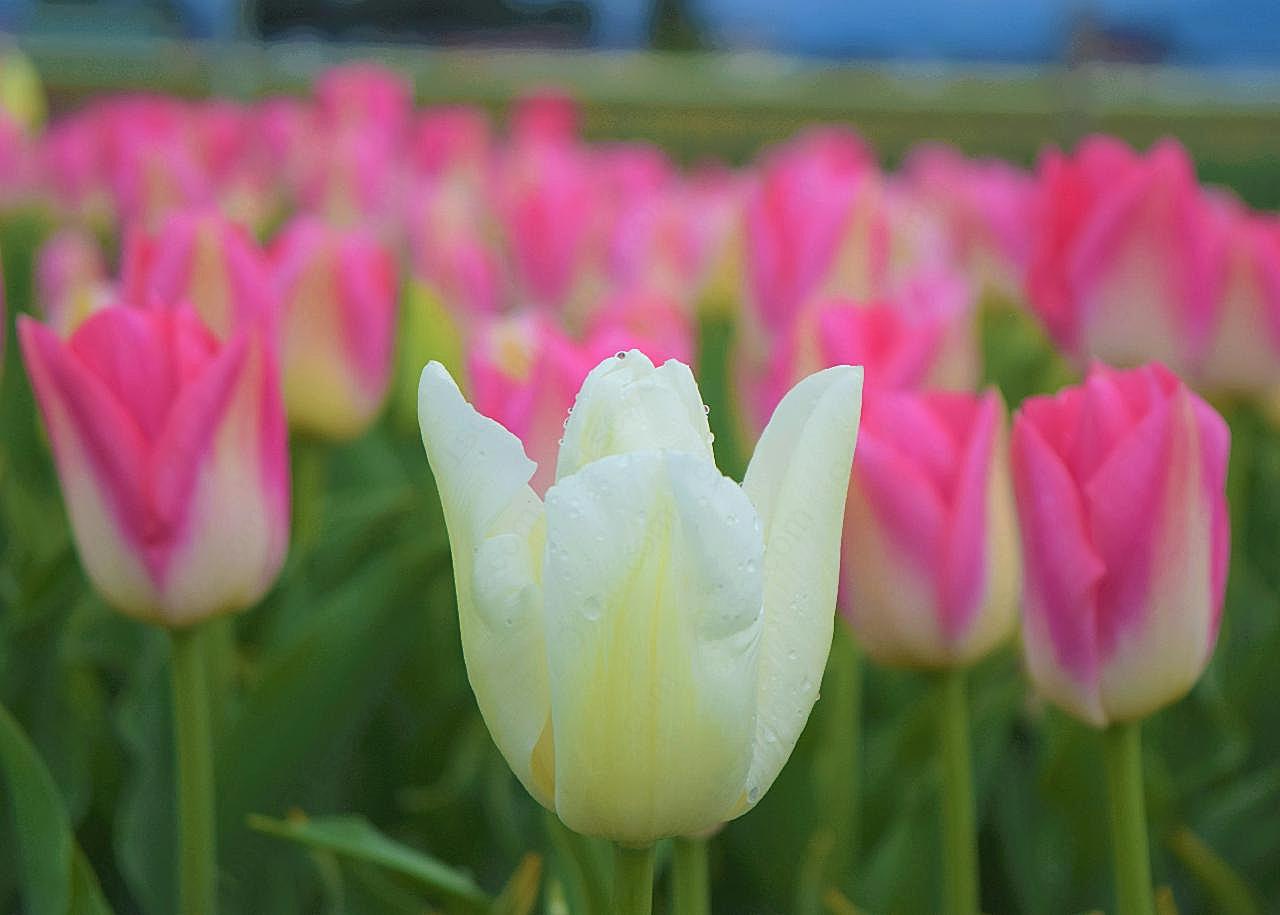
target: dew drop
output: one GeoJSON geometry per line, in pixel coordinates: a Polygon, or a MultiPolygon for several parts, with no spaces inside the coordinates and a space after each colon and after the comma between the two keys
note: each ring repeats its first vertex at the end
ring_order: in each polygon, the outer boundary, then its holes
{"type": "Polygon", "coordinates": [[[617,359],[624,359],[626,356],[626,351],[619,351],[615,354],[617,359]]]}
{"type": "Polygon", "coordinates": [[[748,791],[747,795],[748,803],[754,804],[759,800],[760,792],[758,786],[752,786],[748,791]]]}
{"type": "Polygon", "coordinates": [[[589,595],[583,599],[583,616],[590,621],[595,621],[600,619],[601,613],[601,599],[599,595],[589,595]]]}
{"type": "Polygon", "coordinates": [[[703,405],[704,413],[704,414],[709,415],[711,409],[709,405],[705,404],[703,405]]]}

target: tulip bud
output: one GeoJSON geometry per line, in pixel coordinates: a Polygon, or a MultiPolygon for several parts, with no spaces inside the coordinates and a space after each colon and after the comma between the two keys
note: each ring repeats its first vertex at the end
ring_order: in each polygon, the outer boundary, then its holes
{"type": "Polygon", "coordinates": [[[1280,219],[1251,212],[1234,200],[1212,201],[1221,228],[1220,251],[1221,271],[1210,313],[1205,315],[1194,355],[1194,380],[1197,386],[1208,391],[1236,394],[1260,394],[1280,383],[1280,219]]]}
{"type": "Polygon", "coordinates": [[[261,250],[243,228],[210,211],[182,211],[170,215],[155,234],[135,231],[126,238],[122,257],[121,280],[124,300],[141,304],[186,302],[194,307],[205,324],[217,335],[225,338],[244,323],[254,321],[272,311],[269,276],[261,250]]]}
{"type": "Polygon", "coordinates": [[[1156,360],[1189,372],[1204,314],[1211,312],[1216,267],[1213,225],[1186,151],[1171,140],[1160,143],[1143,157],[1111,138],[1093,137],[1083,143],[1073,158],[1051,151],[1040,164],[1032,225],[1036,226],[1028,278],[1028,296],[1056,342],[1083,362],[1095,358],[1114,365],[1135,365],[1156,360]]]}
{"type": "Polygon", "coordinates": [[[60,231],[46,241],[38,253],[35,278],[37,303],[47,323],[63,337],[68,336],[90,315],[110,303],[112,293],[101,251],[95,238],[82,230],[67,228],[60,231]]]}
{"type": "Polygon", "coordinates": [[[924,144],[913,149],[903,167],[903,176],[911,194],[924,206],[938,214],[945,227],[950,257],[981,287],[1013,301],[1021,294],[1029,251],[1027,228],[1031,219],[1031,203],[1034,186],[1028,174],[1000,160],[970,160],[947,146],[924,144]]]}
{"type": "Polygon", "coordinates": [[[276,578],[288,546],[289,486],[284,418],[273,345],[259,324],[240,328],[224,343],[212,335],[188,307],[147,310],[116,306],[96,312],[65,343],[53,330],[28,319],[19,319],[19,334],[27,367],[51,443],[76,545],[89,579],[108,602],[125,614],[171,626],[191,625],[213,615],[240,610],[258,601],[276,578]]]}
{"type": "Polygon", "coordinates": [[[741,487],[719,473],[712,459],[705,409],[689,368],[672,360],[659,367],[635,350],[606,359],[590,373],[579,391],[545,504],[527,484],[537,469],[512,434],[471,408],[439,364],[427,365],[419,387],[423,440],[443,503],[453,554],[463,648],[470,681],[493,738],[522,784],[572,830],[643,845],[663,836],[698,834],[753,807],[770,787],[792,750],[814,702],[832,637],[841,521],[860,403],[860,370],[841,366],[809,377],[785,398],[761,439],[741,487]]]}
{"type": "Polygon", "coordinates": [[[285,399],[291,424],[325,438],[350,439],[362,433],[375,418],[387,394],[393,365],[397,294],[397,271],[393,258],[372,236],[360,231],[337,231],[315,220],[301,216],[284,230],[271,250],[275,289],[281,314],[285,399]]]}
{"type": "Polygon", "coordinates": [[[1223,419],[1164,367],[1155,365],[1122,372],[1095,365],[1084,385],[1026,401],[1013,422],[1012,464],[1025,567],[1025,652],[1030,674],[1040,693],[1095,727],[1139,719],[1180,698],[1193,686],[1209,659],[1218,632],[1229,553],[1228,511],[1224,492],[1230,433],[1223,419]]]}
{"type": "Polygon", "coordinates": [[[865,303],[840,298],[818,299],[799,312],[789,329],[775,342],[775,348],[764,371],[753,373],[750,361],[737,365],[737,381],[745,418],[753,428],[760,429],[784,393],[795,381],[823,367],[842,364],[863,365],[868,388],[973,390],[979,379],[979,358],[971,287],[957,275],[945,273],[924,273],[914,277],[894,293],[865,303]]]}
{"type": "Polygon", "coordinates": [[[481,109],[467,106],[440,106],[423,112],[414,126],[410,143],[409,156],[415,169],[420,175],[433,179],[444,180],[463,175],[477,177],[488,167],[493,141],[489,119],[481,109]]]}
{"type": "Polygon", "coordinates": [[[597,176],[585,151],[575,146],[541,144],[515,149],[505,163],[497,192],[497,208],[519,304],[577,317],[598,294],[602,256],[600,231],[601,203],[597,176]]]}
{"type": "Polygon", "coordinates": [[[573,398],[593,364],[587,355],[550,320],[536,313],[524,313],[483,324],[469,350],[466,373],[476,408],[515,435],[538,466],[530,484],[540,496],[553,483],[555,456],[573,398]]]}
{"type": "Polygon", "coordinates": [[[315,85],[315,97],[320,117],[329,130],[363,132],[375,131],[397,139],[406,131],[412,111],[412,87],[409,81],[392,70],[372,64],[354,63],[329,69],[319,76],[315,85]]]}
{"type": "Polygon", "coordinates": [[[1011,634],[1016,618],[1018,579],[1016,524],[1006,454],[1004,410],[999,394],[994,389],[984,394],[883,392],[867,397],[847,506],[842,571],[841,607],[867,654],[885,664],[935,667],[966,665],[981,658],[1011,634]]]}
{"type": "Polygon", "coordinates": [[[833,131],[814,131],[775,153],[762,167],[755,190],[749,196],[745,211],[747,299],[756,322],[765,330],[775,332],[785,327],[790,318],[814,295],[840,295],[865,298],[879,291],[887,264],[888,243],[886,222],[879,203],[881,179],[870,155],[855,136],[833,131]]]}

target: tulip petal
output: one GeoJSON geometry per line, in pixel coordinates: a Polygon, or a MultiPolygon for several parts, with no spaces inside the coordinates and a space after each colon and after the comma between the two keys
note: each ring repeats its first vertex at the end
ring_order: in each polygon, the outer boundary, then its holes
{"type": "Polygon", "coordinates": [[[1105,569],[1091,545],[1085,525],[1083,506],[1068,468],[1042,434],[1033,418],[1046,400],[1030,402],[1015,422],[1011,450],[1025,566],[1025,613],[1024,640],[1026,659],[1036,686],[1051,699],[1086,720],[1100,725],[1105,723],[1098,690],[1099,663],[1095,629],[1097,589],[1105,569]]]}
{"type": "Polygon", "coordinates": [[[757,516],[743,490],[701,457],[680,452],[646,450],[604,457],[557,483],[547,493],[546,604],[556,756],[556,811],[576,831],[635,843],[706,830],[725,820],[742,792],[751,758],[757,703],[757,650],[762,624],[762,540],[757,516]]]}
{"type": "Polygon", "coordinates": [[[640,350],[633,350],[603,360],[586,376],[566,424],[556,470],[556,480],[562,480],[597,459],[630,451],[662,448],[697,454],[709,463],[714,462],[706,410],[689,366],[671,359],[657,368],[640,350]]]}
{"type": "Polygon", "coordinates": [[[742,485],[762,521],[765,546],[765,617],[760,658],[759,695],[754,752],[745,795],[735,813],[742,813],[764,796],[789,756],[815,702],[832,637],[843,517],[860,414],[863,376],[860,367],[835,366],[805,378],[783,398],[759,440],[742,485]]]}
{"type": "Polygon", "coordinates": [[[524,454],[518,439],[497,423],[477,413],[463,398],[455,382],[438,362],[425,367],[419,384],[419,415],[424,445],[438,488],[451,543],[463,650],[469,678],[480,709],[496,745],[525,788],[545,806],[553,806],[552,770],[545,756],[551,744],[543,736],[551,717],[542,611],[541,562],[544,523],[542,504],[527,484],[536,467],[524,454]]]}
{"type": "Polygon", "coordinates": [[[256,329],[250,334],[240,333],[233,337],[200,377],[185,387],[174,406],[168,427],[156,445],[152,468],[152,486],[158,516],[176,529],[169,538],[172,550],[161,581],[169,623],[179,625],[255,604],[274,581],[284,559],[288,543],[290,498],[286,435],[275,354],[264,330],[256,329]]]}
{"type": "Polygon", "coordinates": [[[147,446],[137,425],[106,385],[73,355],[52,330],[25,317],[18,318],[18,332],[27,368],[50,440],[81,562],[98,591],[114,606],[147,619],[159,620],[159,598],[145,550],[151,520],[147,505],[145,474],[147,446]]]}
{"type": "Polygon", "coordinates": [[[1109,572],[1099,588],[1098,640],[1102,663],[1101,696],[1109,722],[1142,718],[1188,691],[1201,674],[1213,644],[1220,593],[1214,594],[1218,558],[1215,546],[1215,495],[1206,484],[1206,457],[1193,396],[1182,386],[1147,416],[1115,450],[1087,485],[1086,494],[1095,541],[1109,572]]]}

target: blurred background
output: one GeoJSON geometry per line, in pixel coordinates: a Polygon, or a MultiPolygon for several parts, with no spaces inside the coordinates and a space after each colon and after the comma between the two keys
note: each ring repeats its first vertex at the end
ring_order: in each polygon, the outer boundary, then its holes
{"type": "Polygon", "coordinates": [[[1256,166],[1271,150],[1280,120],[1280,5],[1270,0],[919,0],[914,3],[732,0],[25,0],[0,0],[0,31],[13,34],[42,71],[56,110],[92,94],[138,88],[249,98],[271,91],[303,90],[317,71],[345,59],[374,57],[412,77],[421,102],[468,101],[496,106],[528,87],[554,83],[583,101],[588,136],[655,139],[684,159],[713,156],[744,162],[765,142],[779,140],[813,119],[852,119],[890,163],[920,138],[947,139],[973,154],[997,154],[1027,163],[1048,142],[1069,143],[1088,132],[1106,131],[1143,145],[1162,135],[1175,134],[1197,155],[1203,179],[1231,184],[1255,205],[1280,205],[1280,187],[1256,166]]]}

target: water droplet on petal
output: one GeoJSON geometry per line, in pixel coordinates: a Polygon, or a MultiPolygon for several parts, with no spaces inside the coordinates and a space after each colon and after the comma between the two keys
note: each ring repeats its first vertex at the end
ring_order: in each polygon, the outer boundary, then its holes
{"type": "Polygon", "coordinates": [[[624,359],[626,356],[626,352],[622,351],[619,351],[615,354],[617,359],[624,359]]]}
{"type": "Polygon", "coordinates": [[[711,409],[709,405],[705,404],[703,405],[704,413],[705,414],[709,415],[711,409]]]}
{"type": "Polygon", "coordinates": [[[752,786],[747,793],[747,799],[750,804],[754,804],[759,800],[760,792],[758,786],[752,786]]]}

